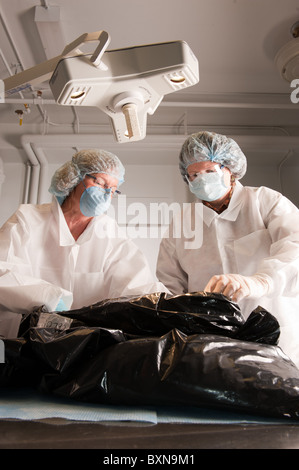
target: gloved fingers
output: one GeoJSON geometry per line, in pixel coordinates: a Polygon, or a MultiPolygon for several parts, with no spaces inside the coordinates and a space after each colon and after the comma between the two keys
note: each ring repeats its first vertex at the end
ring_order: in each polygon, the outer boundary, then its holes
{"type": "Polygon", "coordinates": [[[214,275],[209,281],[206,286],[205,285],[204,291],[209,292],[218,292],[218,293],[222,292],[222,290],[224,286],[224,283],[222,286],[223,280],[220,279],[224,277],[221,275],[214,275]]]}
{"type": "Polygon", "coordinates": [[[222,293],[224,295],[234,302],[238,303],[239,301],[248,296],[250,292],[246,282],[244,278],[237,276],[228,276],[228,282],[222,293]]]}
{"type": "Polygon", "coordinates": [[[221,293],[225,295],[224,292],[225,290],[228,294],[231,290],[232,294],[233,292],[232,288],[229,285],[230,280],[228,276],[224,275],[214,275],[210,280],[206,286],[204,290],[208,292],[221,293]]]}
{"type": "Polygon", "coordinates": [[[243,298],[248,296],[248,289],[244,286],[240,286],[240,288],[234,291],[229,298],[234,302],[238,303],[239,301],[243,299],[243,298]]]}
{"type": "Polygon", "coordinates": [[[230,280],[228,280],[228,282],[225,287],[222,291],[222,294],[229,298],[231,300],[235,301],[237,300],[233,300],[238,296],[236,295],[241,295],[242,287],[239,282],[230,280]]]}
{"type": "Polygon", "coordinates": [[[214,275],[210,280],[206,286],[204,290],[208,292],[219,293],[224,295],[231,300],[235,302],[238,302],[249,294],[248,288],[246,283],[240,281],[243,279],[239,276],[227,275],[214,275]]]}
{"type": "Polygon", "coordinates": [[[245,276],[237,274],[225,274],[223,275],[216,275],[212,277],[206,286],[204,291],[211,292],[220,293],[237,303],[245,297],[252,297],[259,298],[269,293],[273,287],[271,281],[266,275],[258,274],[251,276],[245,276]]]}

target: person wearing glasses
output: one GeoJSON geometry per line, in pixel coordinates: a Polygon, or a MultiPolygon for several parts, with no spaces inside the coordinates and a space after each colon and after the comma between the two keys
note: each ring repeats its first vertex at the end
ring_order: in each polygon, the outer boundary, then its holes
{"type": "Polygon", "coordinates": [[[222,294],[238,304],[245,319],[259,305],[275,316],[280,324],[280,345],[299,367],[299,209],[290,201],[278,192],[266,187],[243,186],[239,181],[245,174],[247,169],[247,159],[238,144],[232,139],[221,134],[205,131],[201,131],[188,137],[183,144],[179,158],[179,169],[186,185],[195,198],[193,203],[184,205],[182,213],[174,217],[168,233],[161,242],[157,265],[157,278],[174,294],[203,291],[222,294]],[[177,228],[181,223],[188,226],[193,225],[197,228],[197,238],[201,243],[194,244],[184,236],[173,236],[181,232],[177,228]]]}
{"type": "Polygon", "coordinates": [[[110,205],[112,196],[119,193],[119,186],[123,183],[125,170],[119,159],[111,153],[103,150],[87,149],[78,152],[54,173],[49,190],[54,196],[52,203],[39,205],[27,204],[22,205],[0,230],[0,335],[1,331],[1,313],[8,312],[24,313],[32,311],[34,307],[44,305],[49,312],[81,308],[105,299],[115,298],[128,295],[140,295],[167,290],[154,277],[144,256],[131,240],[118,230],[116,221],[105,214],[110,205]]]}

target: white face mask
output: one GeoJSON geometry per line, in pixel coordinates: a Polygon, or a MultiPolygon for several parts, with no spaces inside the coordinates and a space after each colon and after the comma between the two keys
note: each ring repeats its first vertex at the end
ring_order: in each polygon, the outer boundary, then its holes
{"type": "Polygon", "coordinates": [[[103,188],[99,188],[94,186],[92,186],[85,189],[81,196],[80,201],[80,209],[83,215],[88,217],[92,217],[100,215],[106,212],[110,206],[111,200],[111,191],[103,188]]]}
{"type": "Polygon", "coordinates": [[[224,175],[222,171],[218,168],[215,172],[199,174],[192,182],[187,178],[189,184],[189,188],[192,193],[199,199],[206,201],[214,201],[220,198],[225,195],[229,188],[225,185],[224,180],[224,175]]]}

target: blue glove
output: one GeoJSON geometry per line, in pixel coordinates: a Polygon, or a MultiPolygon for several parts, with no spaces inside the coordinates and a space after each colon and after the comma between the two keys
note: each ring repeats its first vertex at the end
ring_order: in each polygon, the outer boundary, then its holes
{"type": "Polygon", "coordinates": [[[56,307],[55,311],[61,312],[67,310],[66,306],[62,298],[61,298],[58,303],[56,307]]]}

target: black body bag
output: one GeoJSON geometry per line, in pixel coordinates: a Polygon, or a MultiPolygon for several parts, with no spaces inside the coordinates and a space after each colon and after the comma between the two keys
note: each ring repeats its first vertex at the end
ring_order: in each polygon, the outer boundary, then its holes
{"type": "Polygon", "coordinates": [[[299,418],[299,370],[277,345],[279,337],[279,323],[269,312],[258,306],[245,321],[238,306],[220,294],[210,294],[199,292],[170,297],[161,292],[136,298],[124,298],[102,301],[87,307],[60,313],[47,312],[41,307],[23,318],[18,339],[5,339],[5,364],[0,365],[0,386],[32,386],[44,392],[87,402],[124,405],[182,405],[224,409],[233,411],[273,417],[299,418]]]}

